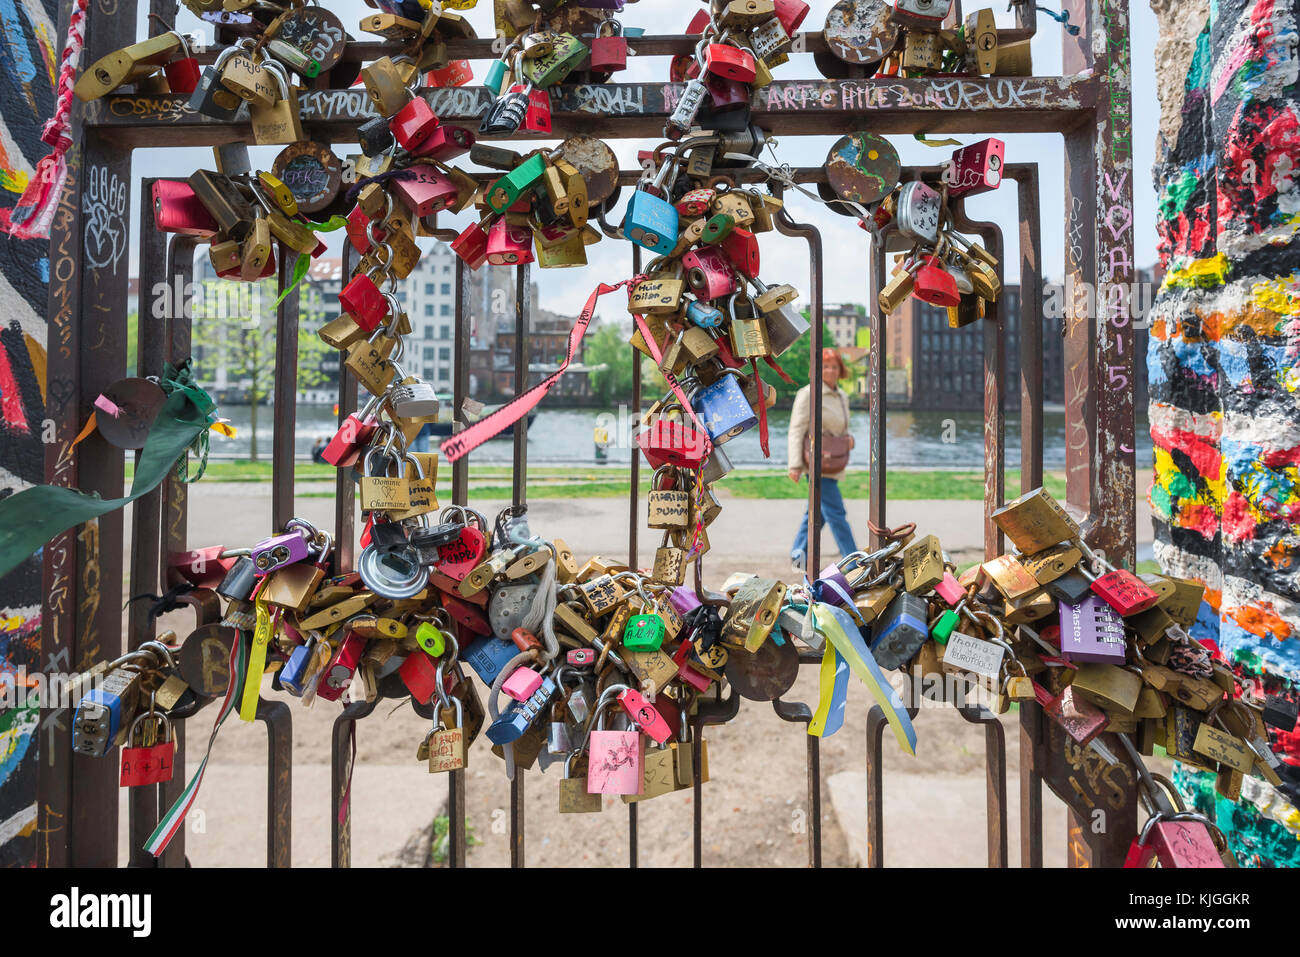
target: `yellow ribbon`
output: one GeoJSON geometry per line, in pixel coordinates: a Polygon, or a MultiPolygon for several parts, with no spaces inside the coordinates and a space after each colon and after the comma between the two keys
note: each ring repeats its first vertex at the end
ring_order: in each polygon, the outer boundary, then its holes
{"type": "Polygon", "coordinates": [[[272,632],[272,618],[267,602],[259,596],[255,602],[256,621],[251,652],[243,688],[239,712],[241,721],[250,722],[255,719],[260,692],[261,679],[265,668],[268,647],[272,632]]]}

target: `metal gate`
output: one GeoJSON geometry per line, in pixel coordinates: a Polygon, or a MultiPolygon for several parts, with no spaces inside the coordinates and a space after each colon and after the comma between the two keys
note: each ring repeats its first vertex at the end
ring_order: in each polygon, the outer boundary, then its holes
{"type": "MultiPolygon", "coordinates": [[[[1065,143],[1066,289],[1134,282],[1127,2],[1067,0],[1063,5],[1083,33],[1063,39],[1063,77],[867,78],[864,70],[843,79],[777,80],[755,96],[754,121],[784,136],[837,134],[864,122],[878,134],[1056,132],[1065,143]]],[[[185,109],[183,96],[111,95],[75,109],[68,181],[52,230],[48,392],[63,399],[51,408],[58,440],[47,448],[47,480],[117,498],[123,492],[123,454],[95,436],[70,449],[96,395],[116,379],[127,358],[127,279],[125,266],[98,267],[86,257],[94,213],[88,184],[113,178],[129,184],[133,150],[211,144],[252,135],[247,125],[223,124],[185,109]]],[[[1096,318],[1078,297],[1065,305],[1067,496],[1092,547],[1131,565],[1135,559],[1133,335],[1126,304],[1098,294],[1096,318]]],[[[120,511],[56,537],[45,549],[42,659],[66,653],[77,670],[153,638],[154,621],[133,605],[124,642],[116,598],[121,593],[123,521],[120,511]]],[[[1112,866],[1119,864],[1136,825],[1136,779],[1129,764],[1123,798],[1096,793],[1080,770],[1082,757],[1032,703],[1021,708],[1021,864],[1042,866],[1042,781],[1070,804],[1069,857],[1071,865],[1112,866]],[[1113,814],[1104,834],[1083,826],[1081,814],[1109,799],[1113,814]]],[[[38,862],[50,866],[117,864],[117,790],[113,764],[72,754],[66,718],[57,719],[41,764],[38,862]]],[[[1042,485],[1043,396],[1038,166],[1010,163],[1019,211],[1021,490],[1042,485]]],[[[670,84],[609,84],[598,113],[585,86],[553,90],[554,135],[585,133],[608,139],[658,136],[672,104],[670,84]]],[[[298,296],[293,292],[278,306],[271,522],[278,529],[293,515],[298,296]]],[[[186,549],[187,488],[171,478],[134,505],[129,575],[135,592],[169,584],[162,555],[186,549]]],[[[886,267],[883,247],[870,252],[870,468],[869,517],[878,527],[886,524],[885,317],[874,304],[886,267]]],[[[268,730],[267,864],[290,865],[291,718],[285,702],[262,700],[257,715],[268,730]]],[[[1004,502],[1004,340],[997,302],[983,321],[986,514],[1004,502]]],[[[300,98],[304,128],[317,142],[353,142],[357,123],[369,116],[364,92],[326,89],[324,76],[300,98]]],[[[1006,748],[1002,726],[990,712],[967,708],[961,714],[986,728],[989,866],[1007,866],[1006,748]]],[[[333,730],[333,862],[344,867],[350,862],[350,808],[346,797],[358,720],[375,708],[364,702],[345,706],[333,730]]],[[[192,278],[194,239],[156,232],[148,204],[140,204],[140,289],[192,278]]],[[[93,0],[84,58],[86,63],[135,40],[135,3],[93,0]]],[[[162,337],[139,333],[138,375],[155,375],[191,352],[185,303],[172,302],[162,337]]],[[[869,864],[883,866],[882,713],[874,708],[867,729],[869,864]]],[[[808,243],[813,362],[820,357],[823,253],[818,229],[796,221],[797,201],[779,216],[778,231],[808,243]]],[[[140,846],[184,784],[178,780],[157,789],[133,788],[130,801],[132,864],[154,864],[140,846]]],[[[469,396],[468,273],[457,260],[453,408],[469,396]]],[[[475,122],[490,98],[483,88],[423,91],[444,123],[475,122]]],[[[807,735],[809,864],[818,867],[822,856],[820,739],[807,735]]],[[[334,536],[341,567],[353,567],[354,485],[342,470],[336,480],[334,536]]],[[[526,382],[530,297],[529,268],[516,269],[514,382],[526,382]]],[[[450,865],[465,866],[466,777],[461,770],[449,774],[450,865]]],[[[525,863],[524,771],[511,784],[509,828],[512,865],[525,863]]],[[[522,505],[527,497],[527,422],[521,419],[514,432],[513,501],[522,505]]],[[[643,56],[691,53],[694,41],[682,36],[645,36],[629,42],[643,56]]],[[[994,224],[968,221],[957,203],[954,222],[1002,259],[1002,236],[994,224]]],[[[695,732],[737,714],[735,693],[700,705],[695,732]]],[[[701,753],[695,748],[694,864],[703,865],[701,753]]],[[[630,563],[637,565],[639,460],[632,456],[629,513],[630,563]]],[[[449,40],[451,58],[492,58],[491,40],[449,40]]],[[[1035,33],[1032,4],[1016,4],[1017,27],[1001,31],[1004,40],[1026,39],[1035,33]]],[[[367,61],[395,51],[397,44],[354,42],[344,56],[367,61]]],[[[339,422],[357,407],[357,384],[341,367],[339,422]]],[[[453,464],[453,502],[467,502],[469,456],[453,464]]],[[[798,727],[812,717],[807,705],[777,700],[775,712],[798,727]]],[[[628,806],[628,860],[637,864],[637,804],[628,806]]],[[[1003,553],[1002,534],[985,519],[985,557],[1003,553]]],[[[814,452],[809,513],[819,514],[820,454],[814,452]]],[[[184,828],[158,863],[184,865],[184,828]]],[[[216,620],[216,605],[193,599],[197,625],[216,620]]],[[[177,10],[172,0],[152,0],[150,11],[169,22],[177,10]]],[[[809,567],[820,568],[820,529],[812,522],[809,567]]],[[[821,394],[815,389],[810,433],[820,442],[821,394]]],[[[825,182],[823,169],[797,169],[794,183],[825,182]]],[[[633,408],[640,411],[640,353],[634,350],[633,408]]],[[[278,275],[282,290],[296,254],[282,252],[278,275]]],[[[806,33],[806,51],[828,52],[821,33],[806,33]]],[[[911,167],[903,178],[937,173],[937,169],[911,167]]],[[[179,763],[183,768],[184,726],[177,729],[179,763]]],[[[345,272],[355,264],[355,252],[345,243],[345,272]]],[[[625,186],[640,177],[637,171],[620,174],[625,186]]],[[[633,248],[632,270],[640,271],[640,249],[633,248]]]]}

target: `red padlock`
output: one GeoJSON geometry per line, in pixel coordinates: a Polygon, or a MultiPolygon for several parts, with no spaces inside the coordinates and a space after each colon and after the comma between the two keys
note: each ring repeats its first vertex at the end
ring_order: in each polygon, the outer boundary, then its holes
{"type": "Polygon", "coordinates": [[[339,298],[342,309],[356,321],[367,333],[373,332],[387,316],[389,311],[389,303],[368,273],[359,273],[353,277],[340,293],[339,298]]]}
{"type": "Polygon", "coordinates": [[[922,265],[916,272],[913,293],[920,300],[941,307],[957,306],[961,301],[955,278],[947,270],[936,255],[925,256],[922,265]]]}
{"type": "Polygon", "coordinates": [[[133,722],[126,742],[121,750],[121,766],[119,783],[121,787],[132,787],[156,784],[170,781],[172,777],[175,745],[169,720],[160,712],[143,712],[133,722]],[[150,746],[132,746],[130,742],[138,725],[151,716],[160,722],[160,734],[164,734],[167,739],[150,746]]]}
{"type": "Polygon", "coordinates": [[[410,167],[389,180],[395,193],[418,218],[442,211],[456,201],[459,192],[456,184],[447,176],[428,165],[422,164],[410,167]]]}
{"type": "Polygon", "coordinates": [[[242,550],[230,550],[223,546],[215,546],[168,554],[168,565],[188,582],[199,588],[215,588],[243,554],[242,550]]]}
{"type": "Polygon", "coordinates": [[[468,152],[475,142],[475,138],[472,132],[459,126],[449,125],[441,125],[435,129],[413,153],[413,156],[431,158],[440,162],[444,162],[468,152]]]}
{"type": "Polygon", "coordinates": [[[379,425],[378,420],[370,410],[371,406],[376,404],[377,399],[373,399],[360,413],[350,413],[321,453],[323,460],[340,468],[350,468],[355,464],[379,425]]]}
{"type": "Polygon", "coordinates": [[[1168,817],[1160,815],[1149,818],[1140,835],[1131,843],[1123,867],[1128,868],[1147,868],[1158,857],[1161,868],[1224,868],[1225,864],[1206,823],[1197,815],[1179,813],[1168,817]]]}
{"type": "Polygon", "coordinates": [[[712,110],[717,113],[750,107],[752,92],[748,83],[711,73],[706,74],[704,82],[712,103],[712,110]]]}
{"type": "Polygon", "coordinates": [[[722,43],[709,43],[705,51],[705,71],[714,75],[751,84],[756,78],[756,63],[752,54],[747,50],[722,43]]]}
{"type": "Polygon", "coordinates": [[[751,280],[757,278],[759,272],[760,256],[757,239],[751,231],[736,226],[729,235],[718,245],[737,271],[751,280]]]}
{"type": "Polygon", "coordinates": [[[676,202],[675,206],[680,216],[694,218],[705,215],[709,210],[710,205],[716,194],[712,189],[703,188],[688,191],[676,202]]]}
{"type": "Polygon", "coordinates": [[[453,252],[473,270],[477,270],[486,260],[488,236],[481,223],[474,223],[461,232],[449,245],[453,252]]]}
{"type": "Polygon", "coordinates": [[[439,120],[426,100],[418,96],[412,99],[389,120],[389,127],[398,144],[408,151],[413,151],[429,137],[439,125],[439,120]]]}
{"type": "Polygon", "coordinates": [[[220,229],[218,224],[187,182],[161,179],[155,181],[152,188],[153,211],[156,228],[161,231],[178,233],[205,238],[211,238],[220,229]]]}
{"type": "Polygon", "coordinates": [[[493,635],[492,627],[480,609],[455,596],[443,594],[442,603],[444,609],[452,619],[463,628],[476,635],[484,636],[493,635]]]}
{"type": "Polygon", "coordinates": [[[810,9],[809,4],[800,0],[775,0],[775,14],[788,36],[793,37],[808,14],[810,9]]]}
{"type": "Polygon", "coordinates": [[[683,54],[673,57],[670,66],[670,81],[676,83],[683,83],[700,75],[700,66],[698,60],[693,55],[683,54]]]}
{"type": "MultiPolygon", "coordinates": [[[[345,230],[351,244],[359,253],[364,254],[371,248],[372,242],[369,230],[371,221],[359,206],[354,206],[348,215],[345,230]]],[[[386,231],[376,225],[374,229],[374,242],[382,242],[386,235],[386,231]]]]}
{"type": "Polygon", "coordinates": [[[707,246],[687,252],[682,259],[688,283],[699,299],[710,300],[729,295],[738,288],[738,282],[728,257],[718,247],[707,246]]]}
{"type": "Polygon", "coordinates": [[[977,143],[962,147],[954,151],[949,169],[945,171],[944,178],[948,185],[950,199],[980,194],[996,189],[1001,185],[1005,147],[1004,141],[996,138],[989,138],[977,143]]]}
{"type": "Polygon", "coordinates": [[[528,105],[520,132],[536,135],[550,135],[552,131],[551,101],[549,93],[546,89],[535,88],[528,92],[528,105]]]}
{"type": "Polygon", "coordinates": [[[704,436],[692,427],[657,415],[650,425],[638,433],[636,441],[651,468],[656,469],[666,464],[695,470],[703,463],[706,451],[704,436]]]}
{"type": "MultiPolygon", "coordinates": [[[[268,256],[267,261],[261,272],[256,278],[260,279],[269,277],[274,275],[276,270],[277,256],[268,256]]],[[[240,264],[233,267],[217,273],[218,278],[229,279],[236,281],[242,281],[240,264]]]]}
{"type": "Polygon", "coordinates": [[[1134,615],[1149,609],[1157,603],[1159,596],[1139,578],[1127,569],[1116,568],[1095,579],[1092,583],[1092,591],[1105,601],[1123,617],[1134,615]]]}
{"type": "Polygon", "coordinates": [[[592,40],[590,48],[590,67],[593,72],[610,73],[625,70],[627,65],[628,49],[627,41],[624,37],[622,25],[618,21],[606,20],[599,26],[597,36],[592,40]],[[602,34],[606,26],[618,31],[608,36],[602,34]]]}
{"type": "Polygon", "coordinates": [[[397,671],[401,679],[411,693],[413,698],[421,704],[427,704],[437,690],[437,663],[423,649],[417,648],[410,652],[397,671]]]}
{"type": "Polygon", "coordinates": [[[509,224],[505,219],[501,219],[492,225],[487,238],[487,262],[493,265],[516,265],[534,262],[531,231],[526,226],[509,224]]]}
{"type": "Polygon", "coordinates": [[[326,667],[317,685],[316,693],[318,697],[332,701],[338,700],[348,687],[364,652],[367,640],[354,632],[348,631],[332,660],[326,667]]]}
{"type": "Polygon", "coordinates": [[[426,75],[426,85],[433,87],[457,87],[465,85],[471,81],[474,75],[470,61],[463,60],[451,60],[445,68],[438,70],[430,70],[426,75]]]}
{"type": "Polygon", "coordinates": [[[170,61],[164,65],[163,69],[170,91],[174,94],[188,95],[193,94],[201,78],[201,70],[197,59],[191,56],[170,61]]]}
{"type": "Polygon", "coordinates": [[[461,531],[458,537],[452,541],[438,546],[438,559],[433,566],[438,572],[459,583],[482,561],[486,550],[486,539],[482,531],[471,525],[467,525],[461,531]]]}
{"type": "Polygon", "coordinates": [[[686,28],[685,35],[689,36],[702,34],[705,27],[710,23],[711,19],[709,11],[705,10],[700,10],[695,13],[686,28]]]}
{"type": "Polygon", "coordinates": [[[618,695],[618,701],[640,730],[660,744],[666,743],[672,736],[672,731],[664,717],[638,690],[629,688],[618,695]]]}

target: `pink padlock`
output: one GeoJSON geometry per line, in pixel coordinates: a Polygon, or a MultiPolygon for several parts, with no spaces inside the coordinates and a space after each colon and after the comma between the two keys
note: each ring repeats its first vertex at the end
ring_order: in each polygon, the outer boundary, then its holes
{"type": "Polygon", "coordinates": [[[1005,142],[996,138],[990,138],[955,150],[952,156],[950,169],[944,176],[948,182],[950,199],[984,193],[998,188],[1002,182],[1005,142]]]}
{"type": "Polygon", "coordinates": [[[629,688],[618,695],[618,701],[631,718],[643,732],[661,744],[666,743],[672,735],[672,731],[664,718],[659,712],[638,690],[629,688]]]}
{"type": "Polygon", "coordinates": [[[398,144],[409,152],[415,149],[427,139],[439,125],[439,120],[426,100],[416,95],[389,120],[390,129],[398,144]]]}
{"type": "Polygon", "coordinates": [[[510,224],[504,219],[499,219],[489,229],[486,251],[487,263],[494,265],[516,265],[534,262],[532,235],[527,226],[510,224]]]}
{"type": "Polygon", "coordinates": [[[527,701],[538,689],[542,684],[543,676],[529,667],[518,667],[507,677],[501,686],[501,690],[512,698],[520,702],[527,701]]]}
{"type": "Polygon", "coordinates": [[[712,300],[729,295],[738,288],[736,275],[725,253],[713,246],[707,246],[687,252],[681,259],[689,285],[698,298],[704,300],[712,300]]]}
{"type": "Polygon", "coordinates": [[[587,789],[589,793],[601,793],[634,795],[642,793],[644,769],[644,739],[638,731],[616,731],[592,730],[589,737],[589,759],[587,789]]]}
{"type": "Polygon", "coordinates": [[[552,111],[549,91],[545,89],[531,89],[528,95],[528,105],[523,123],[521,127],[521,132],[534,135],[546,136],[552,134],[552,111]]]}
{"type": "Polygon", "coordinates": [[[415,165],[389,180],[396,194],[417,217],[423,217],[443,210],[456,201],[459,191],[455,183],[447,176],[427,165],[415,165]]]}
{"type": "Polygon", "coordinates": [[[960,600],[965,596],[965,591],[950,571],[945,570],[943,578],[934,588],[935,592],[951,607],[955,607],[960,600]]]}

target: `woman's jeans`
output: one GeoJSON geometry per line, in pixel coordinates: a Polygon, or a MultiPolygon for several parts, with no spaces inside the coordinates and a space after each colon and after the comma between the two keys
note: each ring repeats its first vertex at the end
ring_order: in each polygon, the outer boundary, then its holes
{"type": "MultiPolygon", "coordinates": [[[[846,510],[839,486],[838,480],[822,477],[820,488],[821,519],[829,525],[837,546],[842,556],[858,550],[847,517],[846,510]]],[[[806,508],[792,548],[792,559],[802,564],[806,558],[808,542],[808,515],[806,508]]],[[[808,574],[814,574],[819,570],[811,569],[808,574]]]]}

